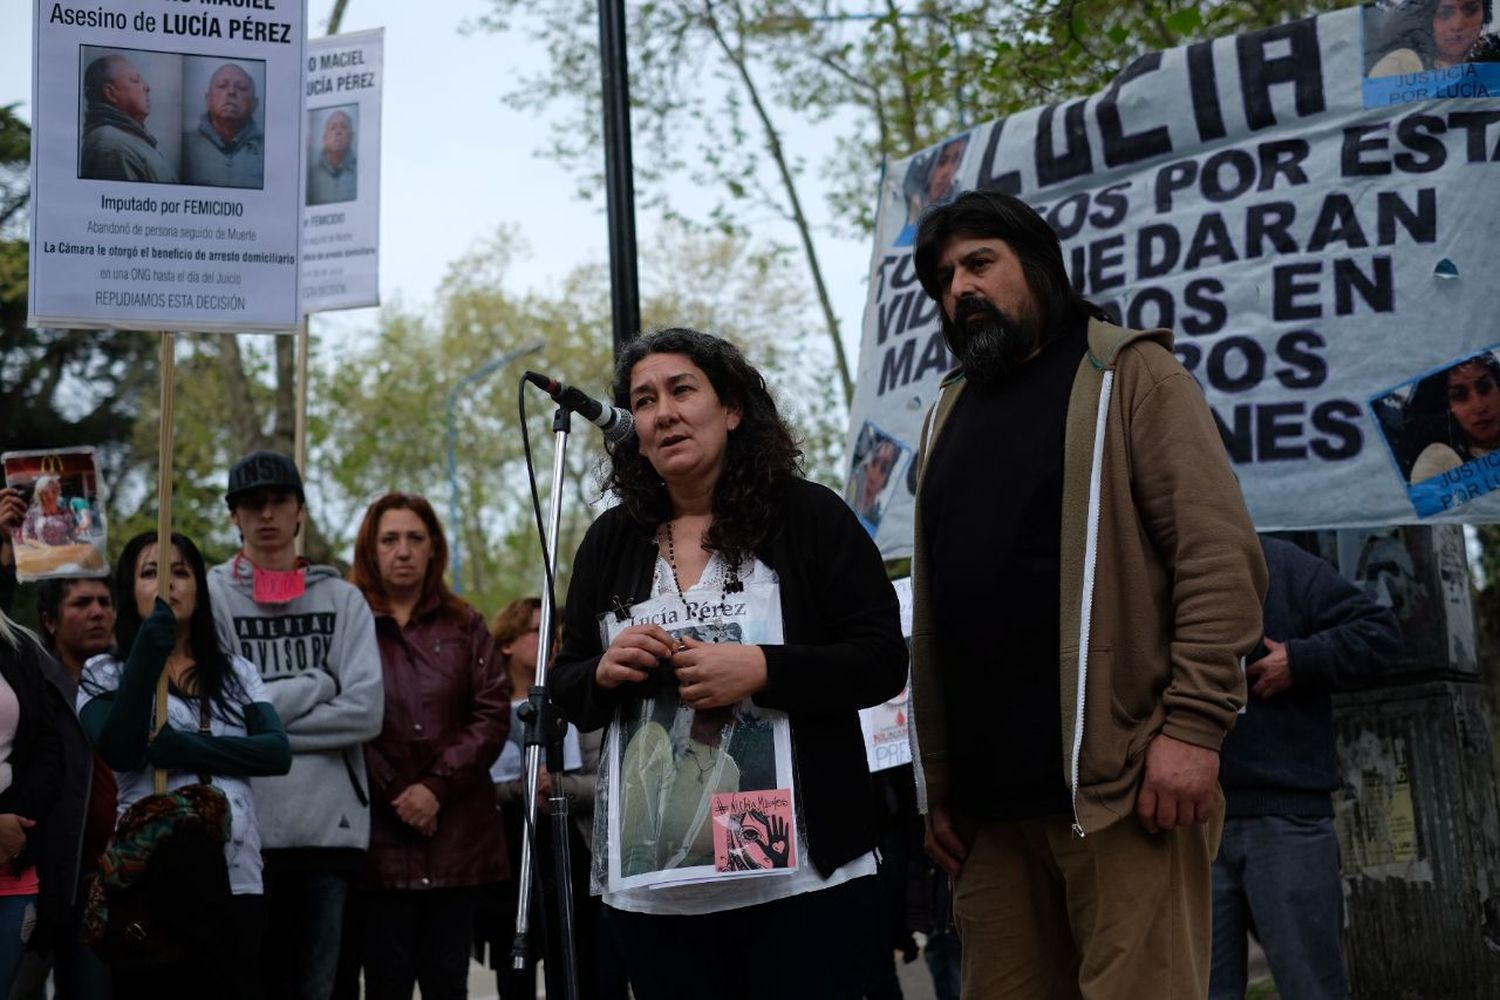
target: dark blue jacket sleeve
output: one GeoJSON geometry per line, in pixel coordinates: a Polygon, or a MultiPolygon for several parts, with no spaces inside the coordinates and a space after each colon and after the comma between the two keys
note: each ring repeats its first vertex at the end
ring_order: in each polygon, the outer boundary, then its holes
{"type": "Polygon", "coordinates": [[[1342,577],[1324,560],[1316,560],[1316,566],[1306,577],[1301,588],[1300,606],[1311,620],[1308,635],[1288,641],[1287,649],[1294,685],[1329,685],[1336,679],[1377,673],[1400,656],[1405,645],[1394,613],[1377,604],[1363,592],[1342,577]]]}

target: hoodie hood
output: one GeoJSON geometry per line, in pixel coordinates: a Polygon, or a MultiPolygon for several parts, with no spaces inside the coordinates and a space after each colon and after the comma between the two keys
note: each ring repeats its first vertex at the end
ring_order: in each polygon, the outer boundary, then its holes
{"type": "MultiPolygon", "coordinates": [[[[231,587],[247,595],[254,595],[254,565],[248,556],[241,552],[227,561],[211,567],[208,574],[211,580],[217,578],[220,584],[231,587]]],[[[341,581],[343,577],[335,567],[302,561],[298,568],[306,569],[306,586],[310,590],[315,586],[332,580],[341,581]]]]}

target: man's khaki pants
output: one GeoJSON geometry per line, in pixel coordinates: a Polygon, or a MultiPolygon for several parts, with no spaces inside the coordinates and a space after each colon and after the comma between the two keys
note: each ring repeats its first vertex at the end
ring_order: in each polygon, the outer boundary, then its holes
{"type": "Polygon", "coordinates": [[[1211,869],[1224,820],[1222,797],[1209,823],[1150,835],[1133,815],[1087,837],[1074,838],[1066,818],[962,824],[962,835],[973,834],[967,857],[954,883],[954,909],[962,946],[962,995],[967,1000],[1082,998],[1089,1000],[1200,1000],[1208,994],[1212,937],[1211,869]]]}

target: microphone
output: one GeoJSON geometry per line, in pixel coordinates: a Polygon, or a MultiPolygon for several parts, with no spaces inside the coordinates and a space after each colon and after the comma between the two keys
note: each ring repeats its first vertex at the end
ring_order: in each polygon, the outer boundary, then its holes
{"type": "Polygon", "coordinates": [[[524,378],[547,393],[559,405],[579,415],[600,428],[607,443],[615,444],[630,440],[635,434],[633,415],[628,411],[589,396],[578,389],[561,383],[549,377],[534,371],[525,371],[524,378]]]}

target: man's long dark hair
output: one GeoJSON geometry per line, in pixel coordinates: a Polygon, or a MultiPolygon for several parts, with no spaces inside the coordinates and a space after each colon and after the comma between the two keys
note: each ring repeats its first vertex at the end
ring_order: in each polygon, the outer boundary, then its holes
{"type": "MultiPolygon", "coordinates": [[[[706,374],[722,404],[740,409],[740,423],[728,436],[725,463],[712,498],[713,521],[704,540],[709,549],[719,552],[729,566],[736,566],[768,537],[780,488],[788,479],[801,475],[801,449],[779,412],[762,376],[733,344],[721,338],[687,328],[672,328],[641,335],[628,343],[616,361],[613,389],[616,404],[629,408],[630,377],[636,364],[651,354],[671,353],[685,355],[706,374]]],[[[666,485],[632,439],[609,447],[605,487],[615,493],[638,524],[653,530],[673,516],[666,485]]]]}
{"type": "MultiPolygon", "coordinates": [[[[196,586],[194,608],[189,624],[189,652],[195,662],[188,675],[199,697],[206,697],[214,712],[224,721],[237,721],[243,716],[239,704],[243,694],[227,654],[220,644],[214,621],[203,557],[194,543],[186,536],[173,532],[172,541],[193,575],[196,586]]],[[[138,562],[142,551],[157,542],[157,532],[147,531],[134,536],[125,545],[116,566],[115,591],[117,595],[116,646],[121,657],[129,656],[143,621],[135,597],[138,562]]],[[[158,551],[158,574],[171,572],[170,557],[158,551]]]]}
{"type": "Polygon", "coordinates": [[[993,191],[968,191],[945,203],[930,207],[921,218],[914,246],[914,266],[923,289],[933,299],[941,304],[943,291],[937,276],[940,254],[953,237],[996,238],[1004,241],[1018,257],[1025,279],[1041,310],[1040,321],[1044,341],[1052,332],[1074,326],[1101,312],[1078,292],[1069,281],[1058,235],[1024,200],[993,191]]]}

